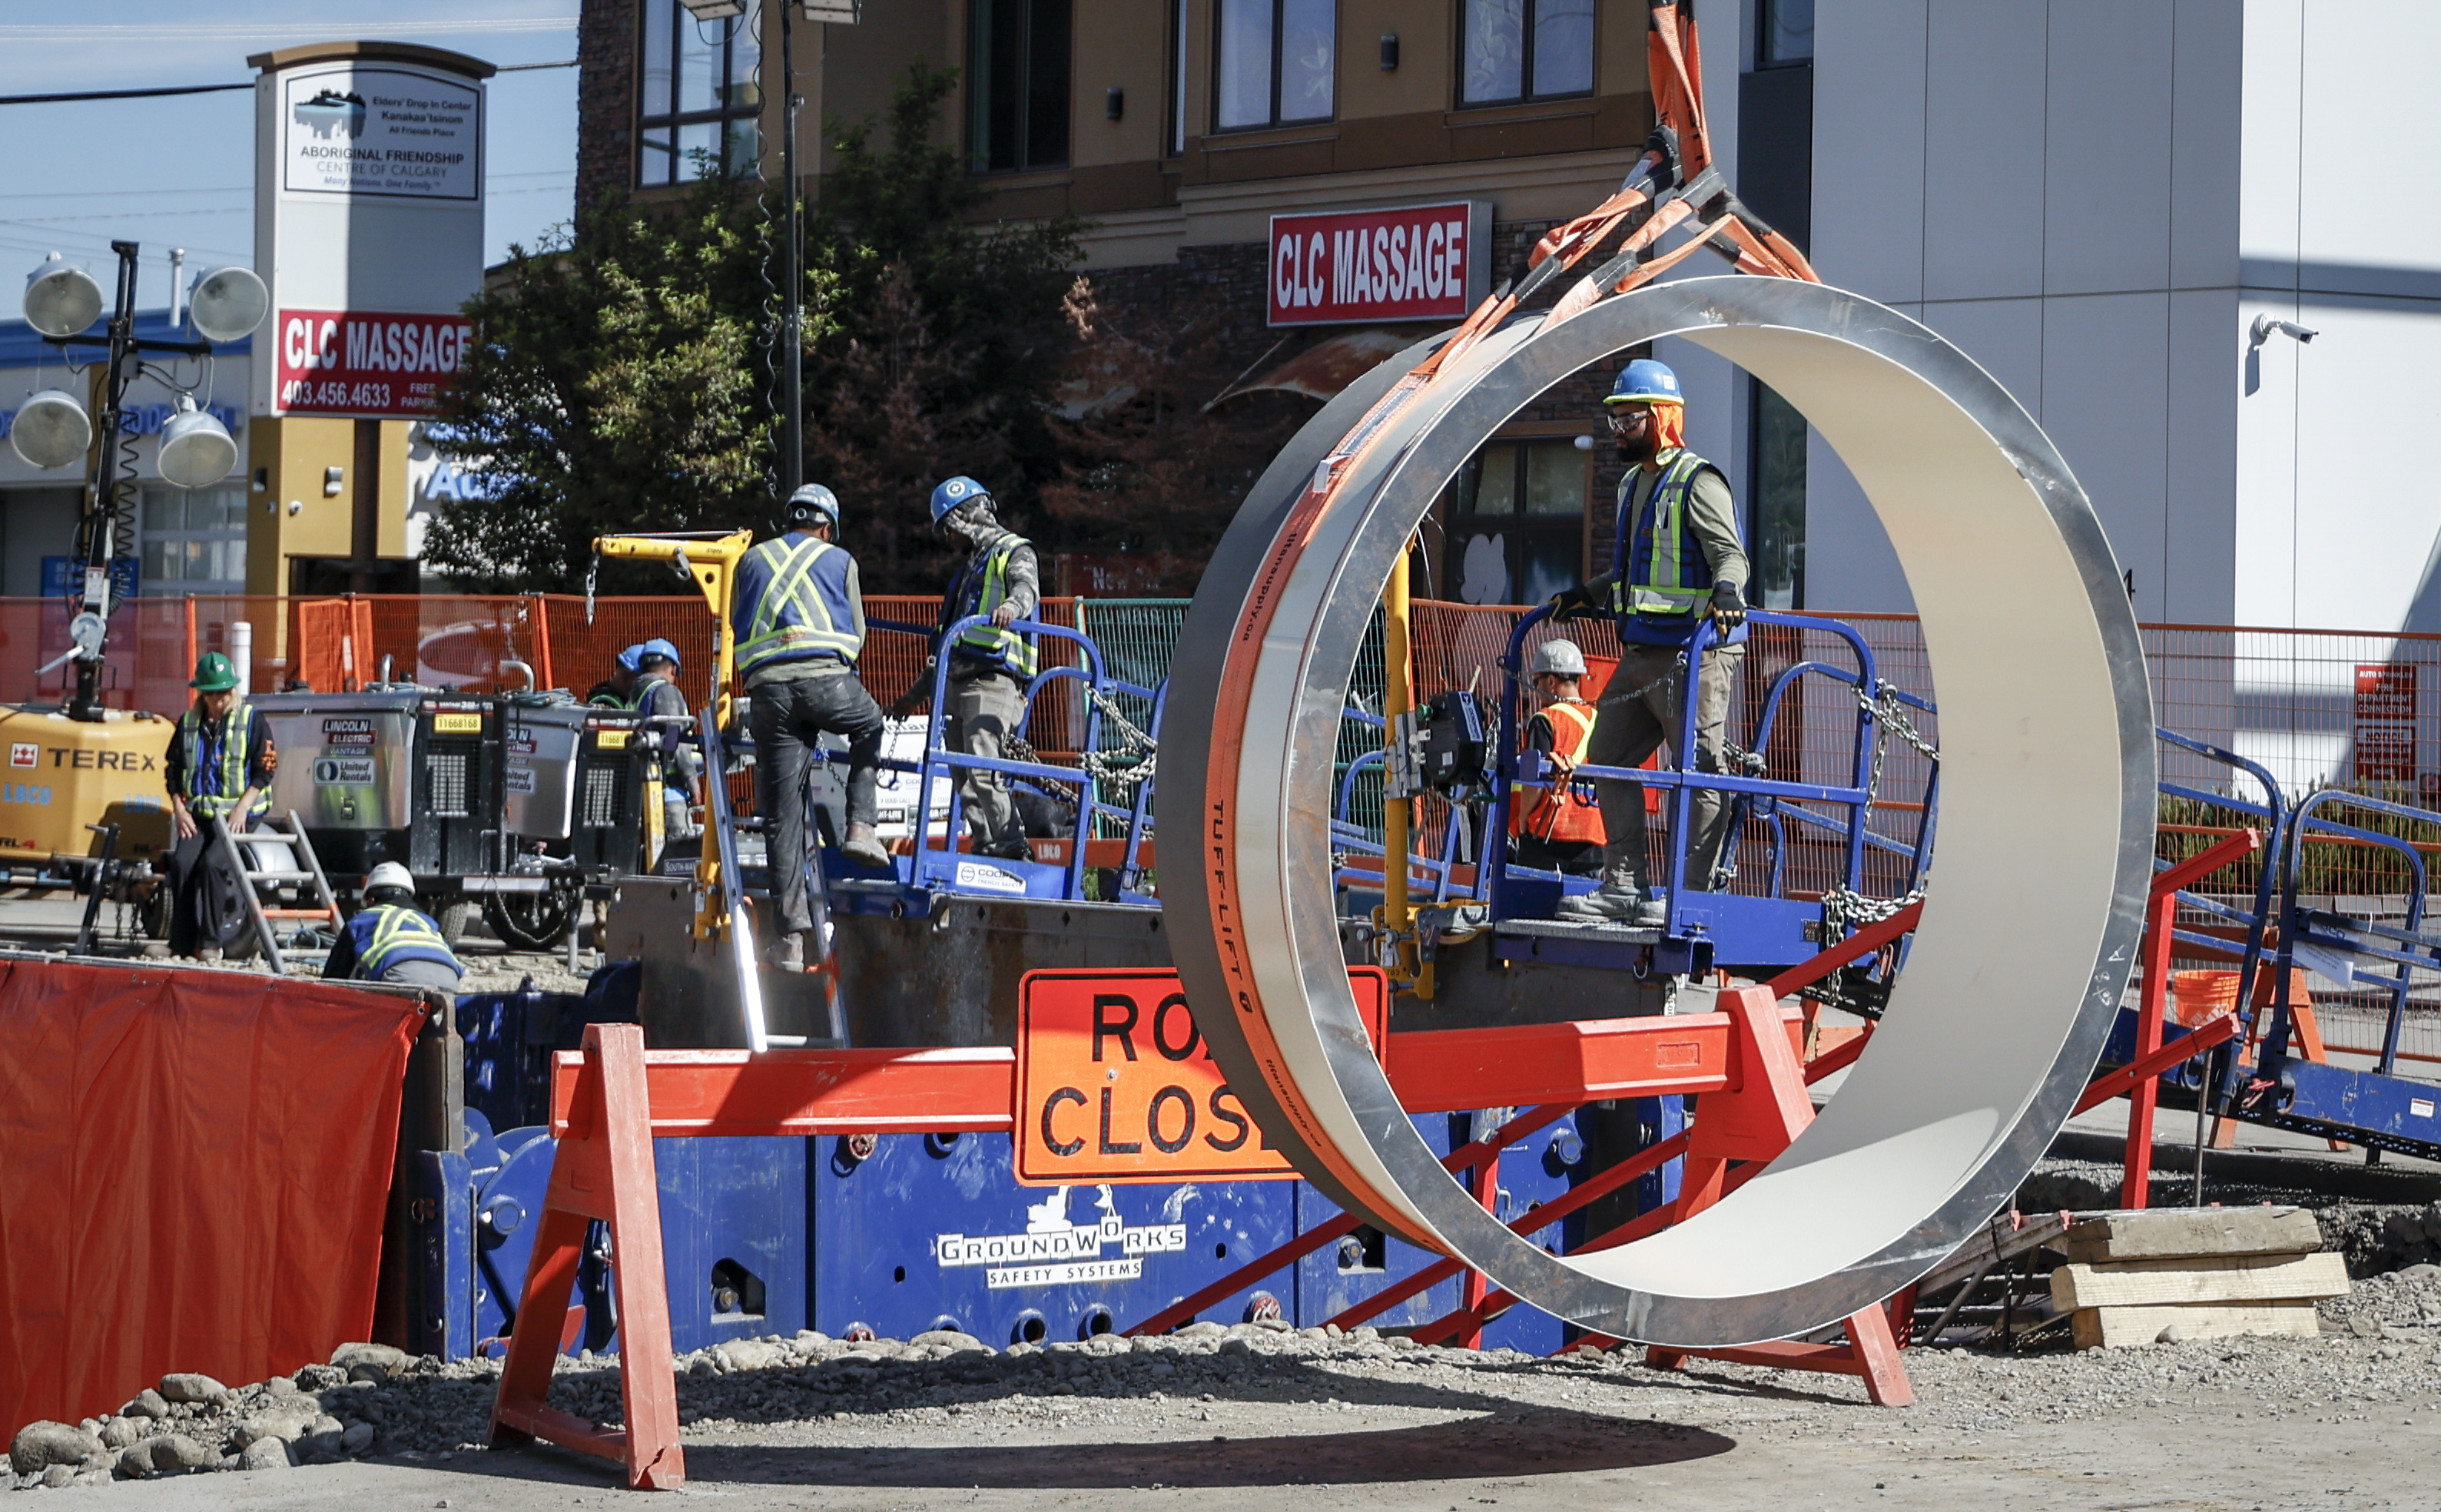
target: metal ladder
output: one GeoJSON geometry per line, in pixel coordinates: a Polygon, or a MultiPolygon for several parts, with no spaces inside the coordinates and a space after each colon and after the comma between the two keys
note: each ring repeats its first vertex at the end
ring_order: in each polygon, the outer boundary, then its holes
{"type": "Polygon", "coordinates": [[[247,853],[219,815],[211,818],[213,848],[228,874],[244,879],[241,891],[251,925],[267,963],[276,975],[289,975],[288,963],[279,945],[273,927],[273,920],[323,920],[335,932],[345,925],[341,911],[298,814],[291,809],[283,821],[269,819],[246,836],[245,839],[271,838],[287,846],[293,866],[256,871],[247,864],[247,853]],[[318,899],[318,907],[303,906],[311,899],[318,899]],[[289,906],[288,899],[293,892],[297,906],[289,906]],[[266,888],[272,902],[264,904],[266,888]]]}

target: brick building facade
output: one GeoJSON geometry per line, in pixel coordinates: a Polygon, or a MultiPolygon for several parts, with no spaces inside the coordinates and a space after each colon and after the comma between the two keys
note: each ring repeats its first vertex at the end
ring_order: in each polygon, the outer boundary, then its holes
{"type": "MultiPolygon", "coordinates": [[[[877,115],[912,61],[962,70],[949,114],[972,170],[990,192],[983,219],[1081,215],[1083,267],[1104,310],[1164,311],[1198,302],[1225,313],[1209,338],[1242,389],[1283,388],[1319,401],[1365,365],[1450,322],[1380,319],[1306,326],[1275,323],[1270,218],[1278,214],[1363,215],[1403,206],[1467,203],[1487,227],[1469,234],[1487,286],[1515,276],[1543,229],[1605,197],[1634,162],[1652,122],[1641,0],[1536,0],[1528,7],[1464,0],[1274,0],[1264,5],[1198,0],[868,0],[859,25],[793,24],[794,89],[804,98],[797,157],[808,195],[817,195],[829,153],[820,123],[877,115]],[[1512,10],[1530,24],[1502,31],[1512,10]]],[[[771,180],[780,176],[781,53],[774,0],[726,22],[696,22],[678,0],[583,0],[578,203],[588,206],[665,195],[705,153],[771,180]]],[[[1438,506],[1429,592],[1486,602],[1531,599],[1607,566],[1615,464],[1598,410],[1616,359],[1546,392],[1495,436],[1438,506]]],[[[1746,388],[1724,386],[1716,413],[1691,423],[1691,440],[1741,481],[1749,469],[1746,388]]]]}

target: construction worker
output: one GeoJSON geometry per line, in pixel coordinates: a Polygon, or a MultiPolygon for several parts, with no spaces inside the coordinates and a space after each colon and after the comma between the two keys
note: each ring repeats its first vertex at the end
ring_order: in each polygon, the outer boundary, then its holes
{"type": "Polygon", "coordinates": [[[327,979],[370,981],[436,987],[455,992],[464,971],[433,918],[416,909],[413,877],[399,862],[382,862],[367,875],[362,893],[362,907],[348,922],[326,960],[321,976],[327,979]]]}
{"type": "Polygon", "coordinates": [[[812,483],[797,490],[785,506],[787,533],[755,546],[740,563],[731,615],[736,672],[750,696],[758,810],[764,816],[780,933],[767,959],[782,970],[803,970],[812,922],[806,885],[806,775],[810,749],[825,732],[848,739],[847,834],[839,848],[846,860],[865,868],[887,868],[889,855],[876,837],[877,769],[887,720],[856,673],[866,632],[859,574],[854,556],[834,542],[842,515],[841,503],[829,488],[812,483]]]}
{"type": "MultiPolygon", "coordinates": [[[[1024,718],[1027,687],[1038,669],[1035,639],[1007,628],[1016,621],[1034,618],[1040,603],[1039,564],[1032,544],[999,523],[989,492],[974,479],[962,476],[946,479],[933,489],[930,508],[934,529],[965,542],[968,553],[944,596],[937,622],[934,657],[949,657],[945,749],[972,757],[1002,759],[1024,718]],[[945,645],[938,639],[957,621],[979,615],[986,621],[945,645]]],[[[999,772],[968,766],[960,770],[958,788],[976,854],[1008,859],[1033,859],[1008,789],[999,772]]],[[[898,701],[893,711],[903,717],[921,708],[930,694],[929,675],[898,701]]]]}
{"type": "MultiPolygon", "coordinates": [[[[663,838],[666,843],[696,838],[701,831],[691,816],[696,781],[703,766],[699,749],[680,740],[686,727],[676,723],[658,723],[651,727],[664,754],[660,761],[663,813],[663,838]]],[[[628,702],[635,711],[656,720],[684,720],[692,713],[676,680],[681,669],[678,650],[668,639],[657,638],[635,647],[637,664],[628,702]]]]}
{"type": "MultiPolygon", "coordinates": [[[[1694,682],[1694,771],[1718,772],[1729,697],[1743,656],[1749,566],[1739,536],[1732,491],[1719,468],[1684,447],[1685,401],[1673,371],[1657,360],[1636,359],[1620,372],[1603,405],[1619,457],[1631,466],[1618,488],[1614,568],[1602,577],[1560,592],[1550,603],[1556,616],[1600,613],[1616,620],[1625,654],[1606,686],[1587,754],[1591,765],[1636,767],[1666,741],[1683,770],[1690,753],[1675,749],[1687,687],[1686,650],[1708,617],[1722,642],[1706,650],[1694,682]]],[[[1562,902],[1560,917],[1655,927],[1665,915],[1648,878],[1646,810],[1642,783],[1616,779],[1596,782],[1605,833],[1601,886],[1595,892],[1562,902]]],[[[1692,821],[1684,845],[1688,887],[1709,891],[1726,836],[1727,794],[1702,788],[1692,798],[1692,821]]]]}
{"type": "Polygon", "coordinates": [[[588,705],[617,708],[630,708],[639,662],[645,646],[641,643],[624,648],[615,657],[612,674],[588,691],[587,701],[588,705]]]}
{"type": "Polygon", "coordinates": [[[218,817],[234,832],[242,833],[270,808],[269,786],[277,768],[277,753],[264,717],[239,695],[236,670],[227,656],[213,651],[199,657],[190,683],[196,700],[177,722],[163,764],[172,819],[173,844],[167,861],[172,898],[169,919],[169,948],[172,954],[217,961],[239,911],[230,906],[246,882],[226,873],[224,862],[210,851],[209,819],[218,817]]]}
{"type": "Polygon", "coordinates": [[[1512,859],[1524,866],[1579,875],[1598,875],[1604,833],[1599,808],[1577,792],[1570,774],[1583,763],[1597,721],[1597,708],[1580,695],[1586,666],[1581,648],[1572,640],[1552,638],[1537,647],[1529,666],[1531,687],[1543,705],[1525,722],[1522,747],[1542,753],[1554,771],[1548,784],[1517,783],[1512,786],[1510,816],[1512,859]]]}

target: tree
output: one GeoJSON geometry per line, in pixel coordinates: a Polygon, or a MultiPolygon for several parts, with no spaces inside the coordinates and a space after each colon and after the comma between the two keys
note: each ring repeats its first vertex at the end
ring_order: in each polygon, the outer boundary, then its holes
{"type": "Polygon", "coordinates": [[[443,400],[440,448],[478,470],[490,482],[488,496],[445,504],[425,540],[425,558],[465,586],[489,591],[575,591],[585,585],[595,535],[624,531],[722,529],[767,517],[771,414],[755,342],[764,319],[767,222],[761,207],[729,182],[708,178],[678,204],[643,214],[618,208],[588,213],[570,235],[532,250],[513,246],[506,273],[466,306],[479,337],[443,400]]]}
{"type": "Polygon", "coordinates": [[[1141,592],[1191,593],[1212,550],[1252,484],[1317,405],[1300,396],[1262,392],[1225,396],[1241,365],[1223,344],[1232,321],[1216,295],[1137,302],[1120,315],[1099,305],[1091,279],[1077,277],[1063,306],[1078,342],[1066,362],[1049,424],[1061,459],[1061,476],[1042,489],[1043,503],[1060,544],[1084,553],[1126,555],[1141,592]]]}
{"type": "Polygon", "coordinates": [[[899,83],[885,122],[828,123],[835,158],[808,235],[809,275],[824,284],[823,333],[806,343],[806,477],[834,486],[852,513],[846,529],[869,592],[937,592],[952,562],[952,548],[931,531],[926,503],[934,482],[968,473],[993,490],[1004,519],[1029,531],[1040,521],[1040,488],[1062,471],[1048,418],[1053,388],[1074,336],[1060,307],[1079,254],[1074,217],[973,225],[967,218],[989,195],[968,173],[959,150],[939,140],[939,118],[958,74],[914,63],[899,83]]]}

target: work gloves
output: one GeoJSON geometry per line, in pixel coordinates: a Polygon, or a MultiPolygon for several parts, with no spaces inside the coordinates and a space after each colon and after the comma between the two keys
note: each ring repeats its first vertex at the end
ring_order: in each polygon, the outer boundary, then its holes
{"type": "Polygon", "coordinates": [[[1585,585],[1578,585],[1562,590],[1554,595],[1547,604],[1553,621],[1564,621],[1599,616],[1607,612],[1599,592],[1585,585]]]}
{"type": "Polygon", "coordinates": [[[1725,636],[1744,625],[1747,616],[1747,606],[1744,601],[1740,585],[1725,581],[1715,584],[1710,598],[1711,613],[1717,632],[1725,636]]]}

